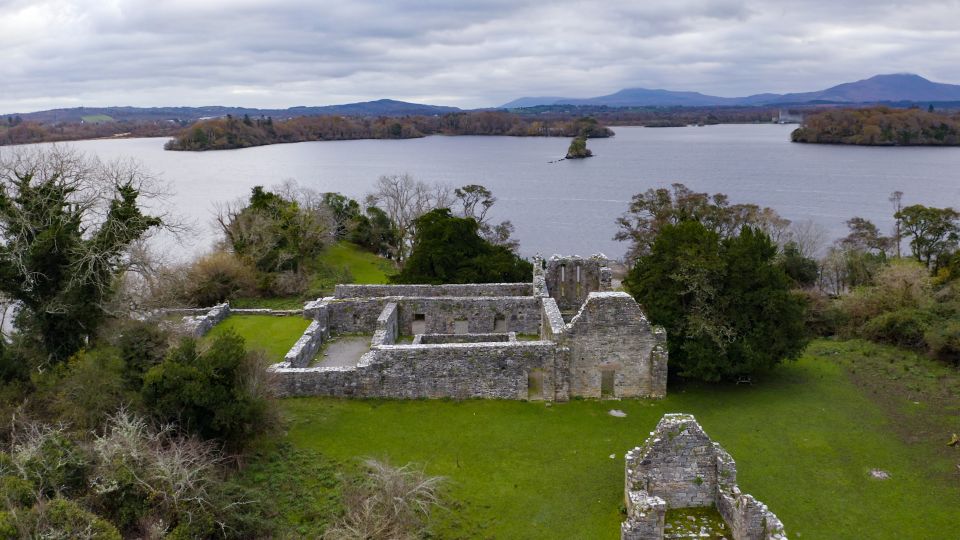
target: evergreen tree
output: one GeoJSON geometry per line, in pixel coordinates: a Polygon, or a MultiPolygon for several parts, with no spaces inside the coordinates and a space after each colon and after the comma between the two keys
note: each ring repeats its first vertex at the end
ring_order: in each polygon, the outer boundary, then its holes
{"type": "Polygon", "coordinates": [[[625,282],[626,288],[641,304],[653,322],[666,327],[669,343],[671,372],[682,377],[713,381],[747,376],[799,354],[805,343],[803,300],[791,293],[790,279],[775,262],[777,248],[765,233],[746,226],[738,235],[723,238],[697,221],[685,221],[678,224],[666,224],[660,230],[649,254],[639,258],[625,282]]]}
{"type": "Polygon", "coordinates": [[[532,274],[532,265],[515,254],[507,247],[494,245],[480,236],[478,223],[473,219],[453,216],[447,207],[428,212],[415,221],[416,232],[412,252],[400,273],[392,278],[395,283],[484,283],[529,281],[532,274]]]}

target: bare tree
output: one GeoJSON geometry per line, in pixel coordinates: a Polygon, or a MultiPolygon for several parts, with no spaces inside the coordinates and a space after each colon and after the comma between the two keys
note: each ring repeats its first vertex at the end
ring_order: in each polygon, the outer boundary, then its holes
{"type": "Polygon", "coordinates": [[[826,244],[828,233],[826,228],[812,220],[804,220],[792,223],[787,234],[788,239],[796,245],[799,254],[803,257],[816,259],[824,248],[826,244]]]}
{"type": "Polygon", "coordinates": [[[459,211],[463,217],[471,218],[478,222],[480,234],[490,243],[506,247],[514,252],[518,247],[518,242],[511,237],[514,230],[512,222],[508,220],[495,224],[489,222],[488,213],[498,199],[484,186],[476,184],[471,184],[455,189],[454,193],[459,204],[459,211]]]}
{"type": "Polygon", "coordinates": [[[405,173],[400,175],[384,175],[379,178],[372,193],[367,196],[368,206],[377,206],[385,212],[400,235],[397,258],[402,261],[408,256],[415,230],[414,221],[425,213],[437,208],[448,208],[455,202],[452,188],[443,184],[427,184],[405,173]]]}

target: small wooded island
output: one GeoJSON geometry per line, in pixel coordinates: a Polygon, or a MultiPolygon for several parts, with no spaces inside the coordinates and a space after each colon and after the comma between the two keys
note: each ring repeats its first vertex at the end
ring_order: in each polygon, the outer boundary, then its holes
{"type": "Polygon", "coordinates": [[[568,159],[579,159],[592,157],[592,151],[587,148],[586,143],[587,137],[584,135],[579,135],[572,140],[565,158],[568,159]]]}
{"type": "Polygon", "coordinates": [[[870,107],[872,108],[826,110],[806,117],[801,127],[791,133],[791,142],[810,143],[885,146],[914,146],[919,145],[942,146],[960,146],[960,114],[937,113],[930,109],[895,109],[887,107],[870,107]]]}
{"type": "Polygon", "coordinates": [[[234,149],[283,143],[314,141],[367,139],[401,139],[418,138],[430,135],[480,135],[532,137],[568,137],[582,135],[589,137],[610,137],[614,132],[591,117],[570,118],[550,120],[501,111],[479,111],[475,112],[459,112],[440,115],[391,117],[305,116],[279,120],[268,118],[235,117],[231,116],[202,120],[186,128],[165,145],[165,150],[197,151],[234,149]]]}

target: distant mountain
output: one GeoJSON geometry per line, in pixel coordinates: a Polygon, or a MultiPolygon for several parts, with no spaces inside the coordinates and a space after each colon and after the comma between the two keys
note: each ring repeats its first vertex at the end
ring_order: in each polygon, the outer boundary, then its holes
{"type": "Polygon", "coordinates": [[[780,94],[766,93],[743,97],[728,98],[708,95],[697,92],[637,88],[625,89],[612,94],[592,98],[534,97],[524,97],[505,104],[501,108],[514,108],[560,104],[623,107],[664,106],[745,106],[810,103],[815,102],[828,103],[943,102],[960,101],[960,85],[936,83],[914,74],[890,74],[874,76],[868,79],[842,84],[823,90],[811,92],[780,94]]]}
{"type": "Polygon", "coordinates": [[[64,122],[68,123],[84,121],[95,122],[107,120],[124,121],[171,121],[192,122],[202,118],[219,117],[230,115],[241,117],[246,114],[252,117],[267,116],[279,119],[301,116],[318,116],[331,115],[354,116],[388,116],[433,115],[460,111],[460,108],[411,103],[387,99],[373,101],[336,105],[308,107],[302,106],[283,109],[267,109],[215,106],[189,107],[81,107],[65,109],[59,109],[17,114],[25,120],[47,123],[64,122]]]}

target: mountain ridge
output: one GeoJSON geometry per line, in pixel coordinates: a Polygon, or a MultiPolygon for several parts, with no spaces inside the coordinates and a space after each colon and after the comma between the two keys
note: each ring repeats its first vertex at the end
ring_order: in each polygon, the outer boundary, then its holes
{"type": "Polygon", "coordinates": [[[500,108],[510,109],[543,105],[592,105],[618,107],[643,106],[766,106],[782,104],[800,104],[816,102],[845,103],[922,102],[939,102],[960,101],[960,85],[933,82],[919,75],[908,73],[874,75],[870,78],[839,84],[819,91],[780,94],[772,93],[763,93],[740,97],[719,97],[692,91],[677,91],[661,89],[626,88],[610,94],[588,98],[541,97],[521,97],[505,104],[500,108]]]}

